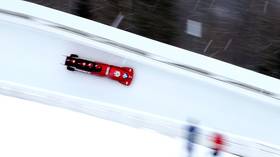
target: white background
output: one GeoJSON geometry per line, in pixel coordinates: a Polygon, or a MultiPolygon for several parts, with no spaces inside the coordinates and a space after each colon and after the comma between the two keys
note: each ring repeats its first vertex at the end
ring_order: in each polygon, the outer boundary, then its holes
{"type": "Polygon", "coordinates": [[[0,96],[0,156],[18,156],[39,157],[47,156],[45,157],[56,156],[79,157],[96,156],[100,157],[111,156],[133,157],[164,156],[180,156],[178,153],[181,147],[175,140],[155,133],[151,131],[146,131],[99,119],[83,114],[64,109],[48,106],[33,102],[5,96],[0,96]]]}
{"type": "MultiPolygon", "coordinates": [[[[88,115],[60,108],[54,107],[16,98],[0,95],[0,156],[7,157],[17,157],[21,156],[36,157],[64,156],[71,157],[91,157],[95,156],[100,157],[161,157],[182,157],[187,155],[185,151],[185,141],[182,139],[177,139],[165,136],[149,130],[132,128],[121,124],[96,118],[88,115]]],[[[200,147],[194,156],[199,157],[209,156],[210,150],[200,147]]]]}

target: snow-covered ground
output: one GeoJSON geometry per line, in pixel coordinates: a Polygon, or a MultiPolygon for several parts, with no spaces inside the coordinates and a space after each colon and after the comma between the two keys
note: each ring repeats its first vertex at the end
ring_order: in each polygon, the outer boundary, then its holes
{"type": "MultiPolygon", "coordinates": [[[[185,140],[178,138],[174,138],[162,135],[150,130],[133,128],[125,125],[97,118],[84,114],[60,108],[45,105],[38,103],[16,98],[0,95],[0,156],[11,157],[25,156],[32,157],[54,157],[58,156],[77,157],[93,157],[91,156],[106,157],[118,156],[125,157],[174,157],[187,157],[185,150],[185,140]]],[[[210,150],[202,146],[197,146],[196,151],[193,157],[206,157],[210,154],[210,150]]],[[[233,155],[229,155],[225,153],[221,156],[228,157],[233,157],[233,155]]]]}

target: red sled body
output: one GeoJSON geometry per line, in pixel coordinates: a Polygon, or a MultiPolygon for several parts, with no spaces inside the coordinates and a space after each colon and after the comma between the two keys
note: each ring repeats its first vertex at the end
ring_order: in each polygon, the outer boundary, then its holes
{"type": "Polygon", "coordinates": [[[72,55],[66,57],[65,64],[66,67],[67,65],[67,69],[71,71],[78,71],[88,73],[94,75],[105,77],[107,77],[113,80],[115,80],[124,85],[129,86],[131,83],[133,78],[134,72],[132,68],[128,67],[120,67],[103,63],[90,61],[84,59],[80,59],[77,54],[70,54],[72,55]]]}

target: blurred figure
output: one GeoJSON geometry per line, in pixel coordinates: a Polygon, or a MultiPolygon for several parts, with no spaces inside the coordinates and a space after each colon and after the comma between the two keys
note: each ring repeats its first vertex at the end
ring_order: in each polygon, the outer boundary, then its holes
{"type": "Polygon", "coordinates": [[[188,157],[192,157],[194,152],[194,147],[197,140],[198,132],[198,127],[192,124],[188,126],[187,129],[187,147],[188,157]]]}
{"type": "Polygon", "coordinates": [[[214,145],[212,149],[213,149],[213,157],[219,156],[221,151],[222,151],[224,144],[225,144],[224,139],[222,135],[218,133],[216,133],[213,138],[213,145],[214,145]]]}

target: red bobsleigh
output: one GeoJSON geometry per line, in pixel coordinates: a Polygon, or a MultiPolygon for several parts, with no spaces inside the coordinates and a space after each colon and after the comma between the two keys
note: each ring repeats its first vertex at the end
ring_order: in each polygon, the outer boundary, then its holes
{"type": "Polygon", "coordinates": [[[132,68],[128,67],[120,67],[103,63],[90,61],[84,59],[80,59],[78,55],[74,54],[70,54],[72,55],[66,57],[65,64],[66,67],[67,65],[67,70],[72,71],[78,71],[88,73],[94,75],[105,77],[107,77],[113,80],[115,80],[127,86],[129,86],[131,83],[133,78],[134,72],[132,68]]]}

